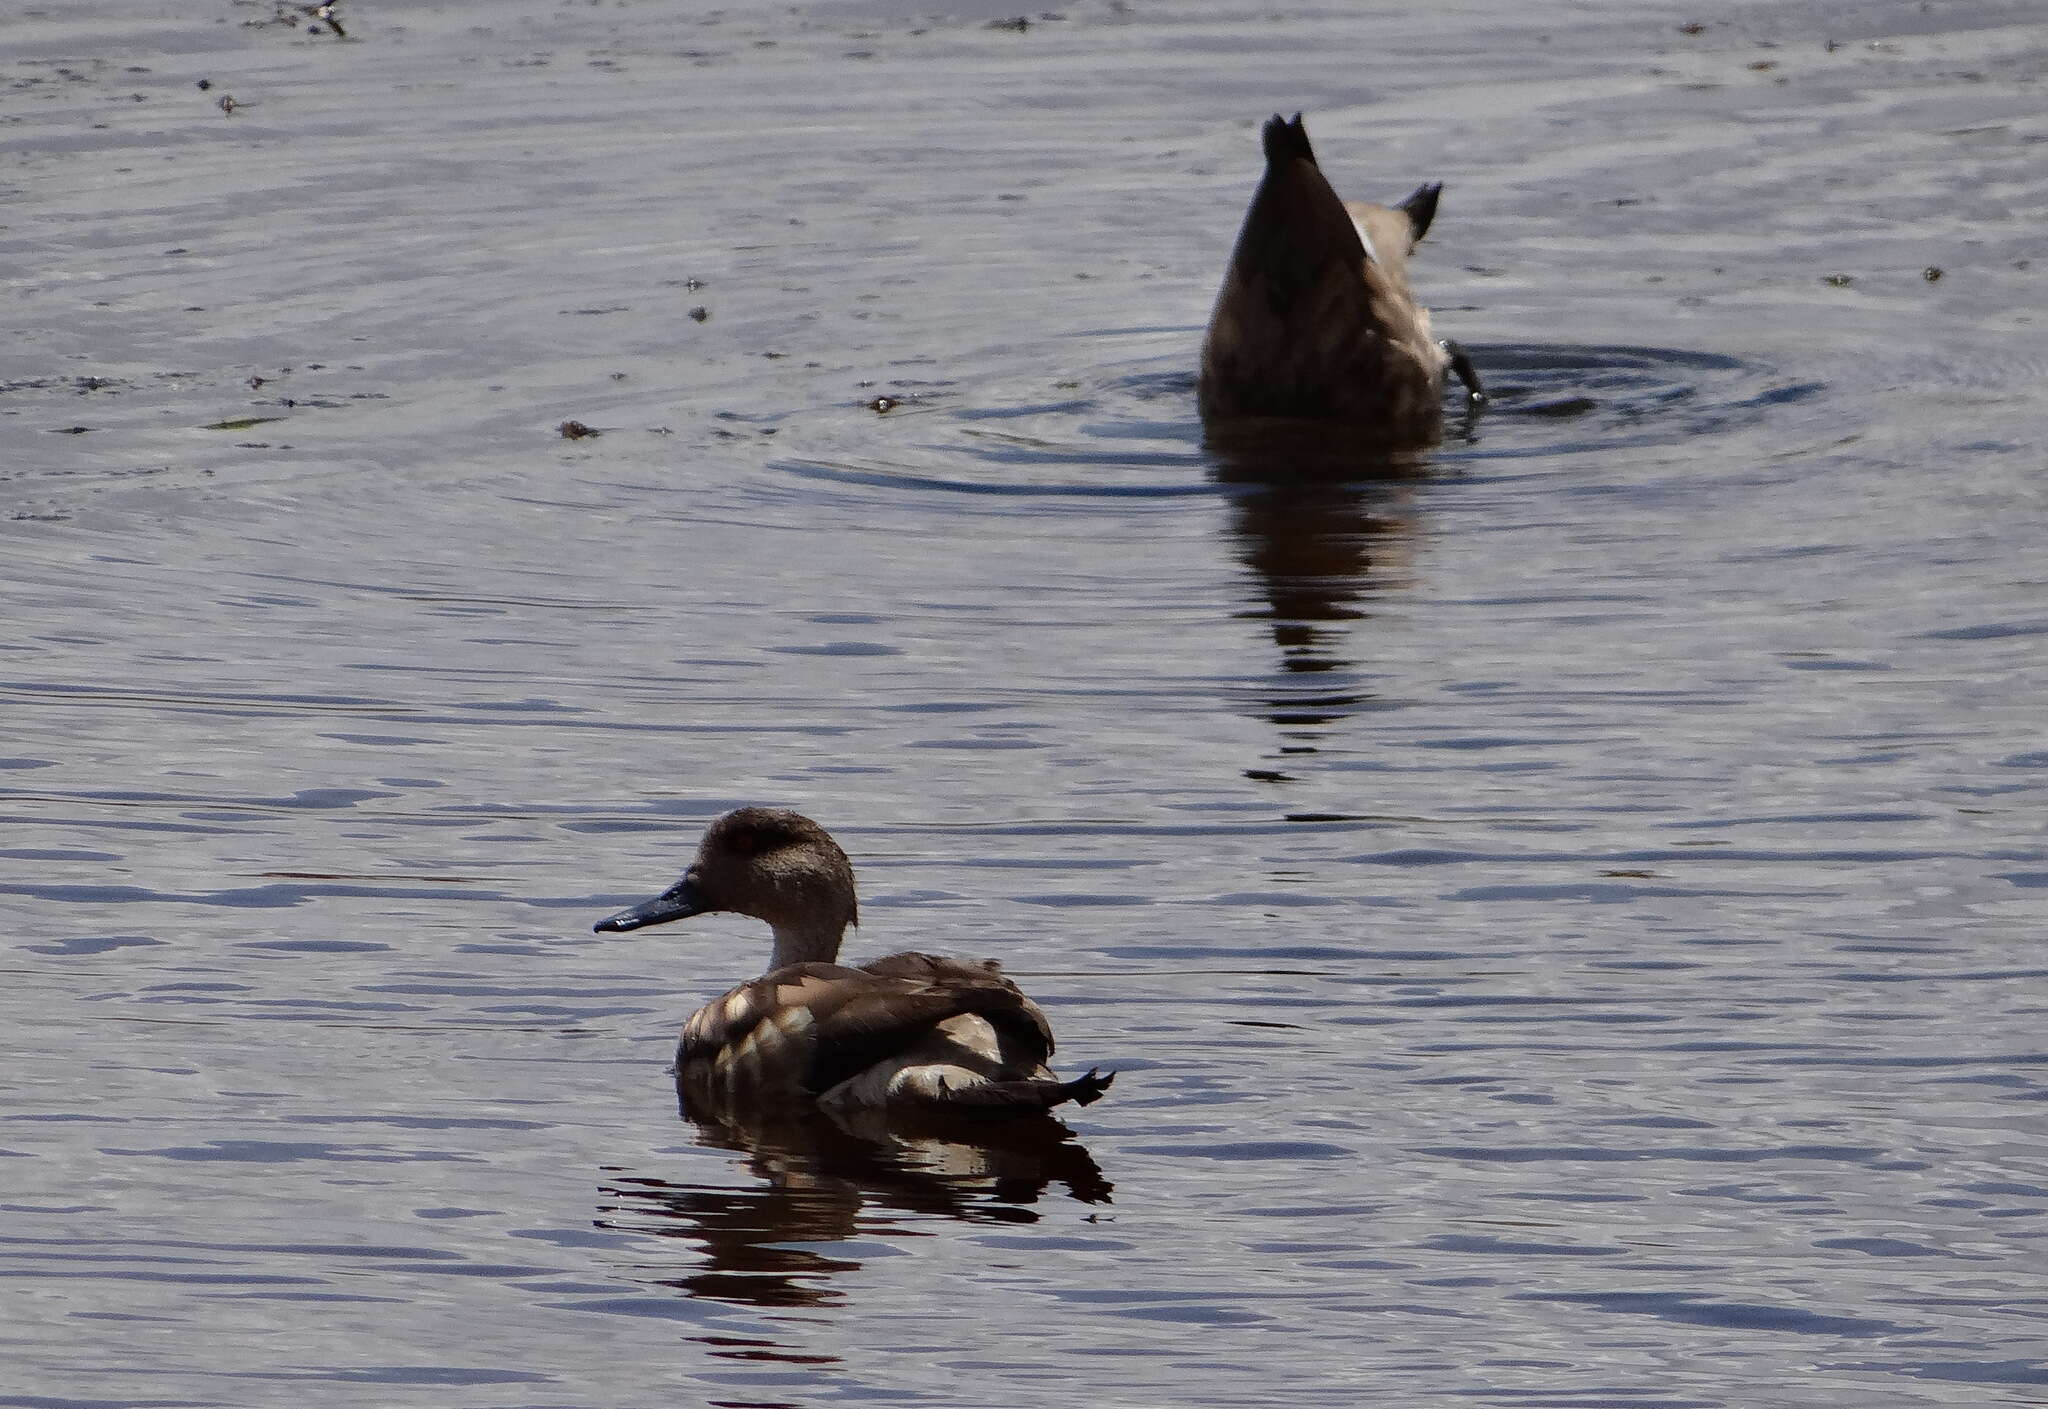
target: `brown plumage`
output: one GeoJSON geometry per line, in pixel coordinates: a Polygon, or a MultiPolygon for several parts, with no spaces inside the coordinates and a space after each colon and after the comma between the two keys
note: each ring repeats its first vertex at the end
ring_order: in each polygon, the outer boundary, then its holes
{"type": "MultiPolygon", "coordinates": [[[[1427,445],[1441,434],[1444,375],[1454,356],[1433,337],[1429,313],[1415,301],[1407,282],[1407,260],[1433,219],[1442,186],[1426,184],[1394,207],[1343,202],[1323,177],[1299,114],[1290,121],[1275,115],[1263,128],[1266,170],[1247,213],[1210,320],[1202,352],[1198,401],[1211,426],[1255,417],[1332,421],[1391,445],[1427,445]]],[[[1458,371],[1476,396],[1478,384],[1461,358],[1458,371]]]]}
{"type": "Polygon", "coordinates": [[[687,1102],[710,1109],[745,1102],[814,1100],[833,1109],[897,1107],[1039,1111],[1067,1101],[1096,1101],[1114,1077],[1094,1072],[1063,1082],[1048,1067],[1055,1043],[1044,1013],[989,961],[965,961],[906,951],[853,968],[835,963],[845,928],[858,921],[852,864],[822,826],[791,810],[748,807],[714,820],[683,879],[660,896],[597,923],[598,932],[620,932],[718,910],[764,919],[775,934],[770,970],[699,1009],[684,1026],[676,1071],[687,1102]]]}

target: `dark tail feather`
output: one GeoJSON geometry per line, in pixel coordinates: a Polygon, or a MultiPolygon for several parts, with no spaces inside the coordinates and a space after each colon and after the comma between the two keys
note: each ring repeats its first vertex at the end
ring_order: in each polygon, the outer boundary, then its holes
{"type": "Polygon", "coordinates": [[[1414,240],[1419,241],[1426,235],[1436,213],[1442,190],[1442,182],[1424,184],[1394,207],[1406,214],[1409,220],[1414,240]]]}
{"type": "Polygon", "coordinates": [[[1113,1082],[1116,1073],[1099,1074],[1097,1069],[1091,1068],[1088,1072],[1062,1086],[1069,1093],[1068,1098],[1080,1105],[1090,1104],[1102,1097],[1113,1082]]]}
{"type": "Polygon", "coordinates": [[[1302,159],[1314,164],[1316,160],[1303,123],[1301,113],[1297,113],[1291,121],[1276,114],[1265,124],[1262,132],[1263,148],[1269,167],[1290,159],[1302,159]]]}

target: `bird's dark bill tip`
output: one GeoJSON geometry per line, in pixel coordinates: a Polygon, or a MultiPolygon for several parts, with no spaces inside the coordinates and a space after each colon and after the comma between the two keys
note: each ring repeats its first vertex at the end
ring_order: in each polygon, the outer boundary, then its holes
{"type": "Polygon", "coordinates": [[[712,907],[706,904],[686,879],[659,896],[615,913],[595,923],[592,930],[599,933],[617,933],[686,918],[703,913],[712,907]]]}

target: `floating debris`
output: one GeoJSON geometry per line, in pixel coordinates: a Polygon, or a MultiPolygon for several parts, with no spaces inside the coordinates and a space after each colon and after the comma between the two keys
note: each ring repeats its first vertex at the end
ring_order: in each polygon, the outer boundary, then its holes
{"type": "Polygon", "coordinates": [[[989,22],[987,28],[993,30],[1020,33],[1026,33],[1032,25],[1030,19],[1024,15],[1015,17],[997,19],[989,22]]]}
{"type": "Polygon", "coordinates": [[[243,22],[245,28],[276,26],[297,28],[303,23],[307,34],[320,34],[324,28],[338,38],[348,39],[347,32],[336,14],[340,0],[316,0],[312,3],[294,3],[290,0],[273,0],[272,15],[266,20],[248,20],[243,22]]]}
{"type": "Polygon", "coordinates": [[[563,438],[573,440],[598,437],[602,432],[579,421],[571,419],[563,421],[558,427],[559,433],[563,438]]]}
{"type": "Polygon", "coordinates": [[[203,427],[204,429],[218,431],[238,431],[281,419],[277,417],[267,416],[252,416],[226,419],[203,427]]]}
{"type": "Polygon", "coordinates": [[[1845,288],[1852,286],[1854,282],[1854,276],[1836,274],[1823,277],[1822,282],[1832,287],[1845,288]]]}
{"type": "Polygon", "coordinates": [[[710,316],[710,312],[707,307],[699,305],[688,309],[687,316],[692,320],[699,323],[707,321],[710,316]]]}
{"type": "Polygon", "coordinates": [[[879,414],[886,414],[895,409],[901,404],[898,399],[887,396],[878,396],[866,404],[867,408],[879,414]]]}
{"type": "Polygon", "coordinates": [[[1938,281],[1944,276],[1945,271],[1941,267],[1931,265],[1922,269],[1922,279],[1930,283],[1938,281]]]}

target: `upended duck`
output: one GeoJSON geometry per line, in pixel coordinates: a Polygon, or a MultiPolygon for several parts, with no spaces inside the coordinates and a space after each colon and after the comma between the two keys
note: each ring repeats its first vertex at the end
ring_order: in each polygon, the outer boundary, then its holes
{"type": "Polygon", "coordinates": [[[1417,303],[1407,283],[1407,261],[1435,216],[1442,184],[1425,184],[1393,207],[1341,200],[1320,170],[1299,113],[1291,121],[1274,115],[1262,130],[1266,170],[1250,205],[1209,322],[1202,351],[1197,398],[1209,422],[1270,418],[1340,422],[1390,443],[1428,444],[1440,434],[1445,372],[1454,369],[1475,398],[1481,395],[1477,376],[1463,353],[1434,339],[1429,312],[1417,303]]]}
{"type": "Polygon", "coordinates": [[[746,806],[714,820],[682,879],[658,897],[600,920],[594,930],[611,934],[723,910],[769,923],[774,947],[768,971],[699,1009],[684,1026],[677,1056],[677,1082],[707,1105],[726,1106],[814,1100],[826,1110],[1041,1111],[1069,1101],[1084,1105],[1099,1099],[1115,1075],[1094,1071],[1063,1081],[1048,1068],[1055,1042],[1045,1014],[989,961],[966,961],[904,951],[853,968],[836,962],[846,927],[858,923],[852,863],[822,826],[791,810],[746,806]]]}

